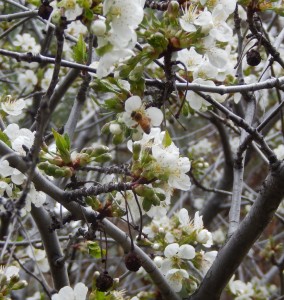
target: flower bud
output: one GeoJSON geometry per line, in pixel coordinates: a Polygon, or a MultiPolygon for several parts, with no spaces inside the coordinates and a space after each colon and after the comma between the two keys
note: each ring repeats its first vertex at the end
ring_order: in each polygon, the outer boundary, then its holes
{"type": "Polygon", "coordinates": [[[86,153],[91,156],[94,157],[96,157],[106,153],[109,152],[109,148],[107,146],[101,145],[97,145],[97,146],[85,148],[81,150],[81,153],[86,153]]]}
{"type": "Polygon", "coordinates": [[[150,197],[154,196],[154,192],[153,189],[148,187],[144,185],[137,185],[134,189],[134,190],[137,194],[138,196],[150,198],[150,197]]]}
{"type": "Polygon", "coordinates": [[[107,123],[102,127],[101,132],[104,134],[109,134],[110,132],[110,124],[112,123],[107,123]]]}
{"type": "Polygon", "coordinates": [[[110,123],[109,129],[110,133],[115,134],[113,135],[118,135],[122,133],[121,125],[117,123],[112,123],[111,125],[110,123]]]}
{"type": "Polygon", "coordinates": [[[115,145],[121,144],[123,142],[124,138],[124,137],[123,133],[119,134],[115,135],[117,134],[115,134],[112,139],[112,143],[115,145]]]}
{"type": "Polygon", "coordinates": [[[178,18],[179,12],[179,5],[178,1],[170,1],[168,7],[167,12],[170,19],[176,20],[177,16],[178,18]]]}
{"type": "Polygon", "coordinates": [[[18,274],[15,274],[11,276],[9,282],[9,286],[13,286],[15,283],[19,282],[20,278],[18,274]]]}
{"type": "Polygon", "coordinates": [[[73,167],[75,168],[79,166],[81,167],[84,166],[90,162],[90,156],[86,153],[78,153],[75,158],[72,162],[73,163],[73,167]]]}
{"type": "Polygon", "coordinates": [[[211,237],[211,233],[207,230],[206,229],[202,229],[197,235],[196,239],[199,243],[204,244],[206,244],[211,237]]]}
{"type": "Polygon", "coordinates": [[[44,162],[42,162],[38,164],[37,167],[41,170],[46,170],[48,168],[49,164],[50,163],[44,162]]]}
{"type": "Polygon", "coordinates": [[[7,283],[7,277],[3,274],[1,274],[0,279],[0,286],[2,287],[6,285],[7,283]]]}
{"type": "Polygon", "coordinates": [[[141,150],[141,143],[139,142],[134,142],[132,146],[133,156],[133,160],[137,161],[139,158],[141,150]]]}
{"type": "Polygon", "coordinates": [[[55,158],[49,160],[49,162],[52,164],[56,164],[54,165],[60,166],[64,165],[64,163],[61,157],[57,156],[53,157],[55,158]]]}
{"type": "Polygon", "coordinates": [[[112,155],[110,153],[106,153],[104,154],[103,154],[95,158],[94,161],[98,162],[99,163],[104,163],[111,160],[112,159],[112,155]]]}
{"type": "Polygon", "coordinates": [[[163,260],[164,259],[160,256],[156,256],[154,259],[154,262],[158,268],[161,267],[163,260]]]}
{"type": "Polygon", "coordinates": [[[158,250],[160,248],[160,244],[158,243],[154,243],[152,247],[154,250],[158,250]]]}
{"type": "Polygon", "coordinates": [[[162,50],[166,50],[166,49],[168,45],[168,40],[165,36],[165,35],[159,32],[155,32],[157,33],[152,34],[148,41],[151,46],[154,46],[152,47],[161,51],[162,50]]]}
{"type": "Polygon", "coordinates": [[[23,280],[21,281],[20,281],[14,284],[12,288],[14,290],[18,290],[24,288],[28,285],[27,281],[23,280]]]}
{"type": "Polygon", "coordinates": [[[91,26],[91,30],[94,35],[99,36],[103,36],[105,34],[106,30],[106,25],[104,20],[95,20],[91,26]]]}

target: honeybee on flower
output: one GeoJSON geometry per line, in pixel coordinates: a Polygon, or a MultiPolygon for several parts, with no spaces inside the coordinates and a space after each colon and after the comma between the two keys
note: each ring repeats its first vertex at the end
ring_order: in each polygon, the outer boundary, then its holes
{"type": "Polygon", "coordinates": [[[149,134],[152,126],[159,126],[162,122],[163,118],[163,114],[161,110],[155,107],[150,107],[146,109],[139,96],[132,96],[126,100],[125,105],[125,111],[123,114],[122,118],[127,127],[132,128],[140,128],[147,134],[149,134]]]}

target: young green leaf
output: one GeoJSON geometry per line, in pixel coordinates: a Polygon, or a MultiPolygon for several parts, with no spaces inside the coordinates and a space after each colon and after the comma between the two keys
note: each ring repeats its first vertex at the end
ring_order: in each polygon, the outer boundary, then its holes
{"type": "Polygon", "coordinates": [[[87,54],[86,45],[82,34],[80,34],[77,44],[73,47],[73,56],[74,60],[78,63],[85,64],[87,60],[87,54]]]}
{"type": "Polygon", "coordinates": [[[165,133],[165,135],[163,139],[162,143],[165,148],[171,145],[172,143],[171,137],[170,136],[167,130],[165,133]]]}
{"type": "Polygon", "coordinates": [[[70,147],[70,140],[68,135],[66,134],[62,135],[57,132],[53,129],[52,130],[54,136],[57,149],[58,152],[62,159],[65,163],[69,163],[71,162],[70,147]]]}

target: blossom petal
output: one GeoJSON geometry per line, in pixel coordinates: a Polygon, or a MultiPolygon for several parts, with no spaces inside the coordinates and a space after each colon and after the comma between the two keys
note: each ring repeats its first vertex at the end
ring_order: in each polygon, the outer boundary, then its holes
{"type": "Polygon", "coordinates": [[[84,300],[86,297],[88,290],[88,288],[81,282],[80,282],[76,284],[74,288],[74,292],[75,298],[77,300],[84,300]]]}
{"type": "Polygon", "coordinates": [[[193,259],[195,256],[195,248],[193,246],[189,245],[182,245],[181,247],[180,245],[178,256],[183,259],[193,259]]]}
{"type": "Polygon", "coordinates": [[[128,112],[132,112],[139,109],[142,105],[142,102],[140,97],[138,96],[133,96],[129,98],[128,98],[125,103],[125,111],[128,112]]]}
{"type": "Polygon", "coordinates": [[[179,246],[178,243],[174,243],[169,245],[165,248],[164,253],[164,255],[169,258],[170,257],[172,257],[178,254],[179,250],[179,246]]]}
{"type": "Polygon", "coordinates": [[[188,225],[190,220],[188,213],[188,211],[184,208],[182,208],[179,212],[178,216],[179,218],[179,222],[180,222],[182,226],[188,225]]]}
{"type": "Polygon", "coordinates": [[[163,120],[163,114],[161,110],[155,107],[151,107],[147,109],[146,108],[146,112],[148,116],[151,120],[151,124],[154,126],[160,126],[163,120]]]}

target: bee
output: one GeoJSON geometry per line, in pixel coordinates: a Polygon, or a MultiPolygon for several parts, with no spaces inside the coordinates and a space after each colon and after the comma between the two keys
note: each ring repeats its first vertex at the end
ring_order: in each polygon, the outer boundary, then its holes
{"type": "Polygon", "coordinates": [[[151,126],[150,123],[151,119],[141,113],[142,112],[133,111],[131,114],[131,118],[139,124],[132,126],[135,128],[139,125],[146,134],[149,134],[151,130],[151,126]]]}

